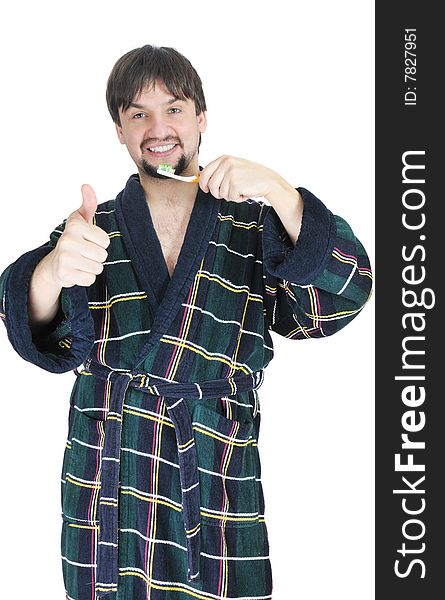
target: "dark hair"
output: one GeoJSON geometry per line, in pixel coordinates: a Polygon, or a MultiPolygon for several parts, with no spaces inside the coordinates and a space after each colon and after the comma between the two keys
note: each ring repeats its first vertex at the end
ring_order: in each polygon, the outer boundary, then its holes
{"type": "Polygon", "coordinates": [[[197,115],[206,110],[206,106],[201,79],[191,64],[189,60],[173,48],[146,45],[127,52],[114,65],[107,81],[106,98],[108,108],[114,122],[120,125],[119,108],[126,111],[136,96],[150,83],[154,85],[157,79],[161,80],[172,95],[182,100],[189,99],[194,101],[197,115]]]}

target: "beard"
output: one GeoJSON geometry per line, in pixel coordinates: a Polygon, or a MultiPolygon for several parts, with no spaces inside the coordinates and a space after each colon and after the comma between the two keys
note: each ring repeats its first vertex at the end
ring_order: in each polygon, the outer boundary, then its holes
{"type": "MultiPolygon", "coordinates": [[[[172,165],[175,170],[175,175],[182,175],[182,174],[188,166],[192,160],[193,156],[185,157],[187,156],[183,153],[177,161],[176,164],[172,165]]],[[[144,159],[142,159],[142,166],[144,173],[150,177],[161,179],[167,179],[164,175],[158,173],[157,170],[158,167],[153,166],[144,159]]]]}

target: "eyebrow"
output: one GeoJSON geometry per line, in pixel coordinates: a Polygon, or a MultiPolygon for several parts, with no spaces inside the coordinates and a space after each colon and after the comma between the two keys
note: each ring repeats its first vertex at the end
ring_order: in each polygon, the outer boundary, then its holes
{"type": "MultiPolygon", "coordinates": [[[[177,97],[174,97],[164,103],[162,104],[167,105],[168,105],[172,104],[176,102],[183,102],[183,100],[177,97]]],[[[137,103],[131,102],[129,106],[135,108],[141,109],[145,109],[145,106],[137,103]]]]}

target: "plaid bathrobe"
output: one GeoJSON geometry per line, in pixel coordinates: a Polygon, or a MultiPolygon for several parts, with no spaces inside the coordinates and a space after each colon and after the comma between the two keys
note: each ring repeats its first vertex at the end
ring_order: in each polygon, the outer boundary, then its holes
{"type": "Polygon", "coordinates": [[[109,234],[110,243],[104,269],[92,286],[63,288],[59,313],[48,329],[37,335],[30,330],[27,315],[28,284],[37,262],[53,249],[64,229],[65,221],[50,234],[50,241],[18,258],[0,276],[0,311],[13,347],[25,359],[50,372],[74,371],[76,376],[70,400],[67,444],[63,461],[61,491],[62,517],[61,551],[66,597],[71,600],[134,600],[233,599],[266,600],[272,598],[272,578],[258,447],[260,416],[258,393],[264,370],[273,357],[272,331],[294,340],[330,336],[351,321],[365,305],[371,291],[371,272],[365,250],[342,217],[335,216],[309,190],[298,188],[305,201],[301,233],[294,247],[272,206],[260,201],[227,202],[198,190],[178,262],[170,279],[138,175],[134,174],[116,198],[99,205],[93,222],[109,234]]]}

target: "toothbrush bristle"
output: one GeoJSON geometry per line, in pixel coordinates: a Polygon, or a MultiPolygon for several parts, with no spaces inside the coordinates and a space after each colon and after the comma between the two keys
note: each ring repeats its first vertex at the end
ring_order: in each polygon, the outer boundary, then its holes
{"type": "Polygon", "coordinates": [[[173,174],[175,173],[175,170],[171,164],[168,164],[164,163],[159,165],[159,169],[160,169],[163,171],[169,172],[173,174]]]}

